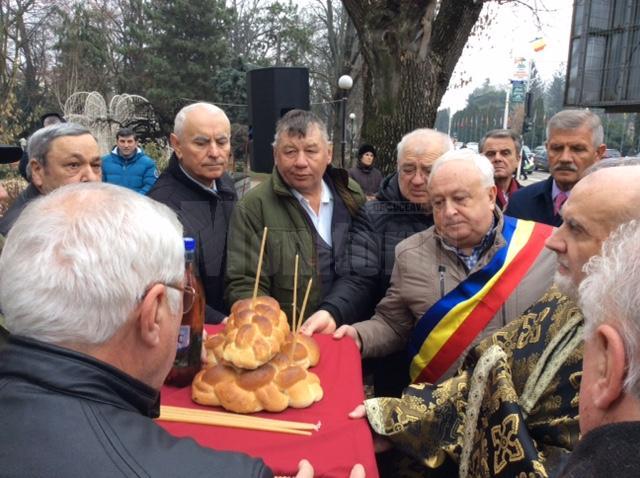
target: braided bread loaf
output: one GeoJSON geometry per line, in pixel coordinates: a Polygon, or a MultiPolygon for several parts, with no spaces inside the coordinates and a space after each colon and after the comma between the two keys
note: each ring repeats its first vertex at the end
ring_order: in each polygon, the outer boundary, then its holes
{"type": "MultiPolygon", "coordinates": [[[[320,357],[320,352],[317,343],[312,337],[300,334],[296,339],[295,350],[292,355],[294,333],[289,333],[281,347],[280,351],[286,355],[294,364],[299,365],[306,369],[317,365],[320,357]]],[[[227,365],[231,365],[231,363],[225,361],[222,355],[225,342],[225,337],[224,333],[218,333],[208,337],[204,343],[206,355],[205,363],[205,367],[210,367],[220,363],[227,365]]]]}
{"type": "Polygon", "coordinates": [[[244,369],[255,369],[272,359],[279,351],[290,329],[286,315],[281,311],[278,303],[272,297],[258,297],[254,300],[248,299],[237,301],[233,306],[224,331],[225,340],[222,349],[221,357],[227,362],[244,369]]]}
{"type": "Polygon", "coordinates": [[[192,385],[192,399],[197,403],[205,405],[220,405],[226,409],[238,413],[250,413],[265,410],[278,413],[289,406],[296,408],[304,408],[321,399],[324,394],[318,377],[301,366],[290,362],[288,356],[279,352],[270,362],[250,371],[241,370],[219,363],[207,369],[201,370],[196,376],[192,385]]]}

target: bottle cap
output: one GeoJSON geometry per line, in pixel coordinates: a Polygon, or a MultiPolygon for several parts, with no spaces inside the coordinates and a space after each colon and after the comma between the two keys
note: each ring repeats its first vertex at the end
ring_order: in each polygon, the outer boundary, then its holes
{"type": "Polygon", "coordinates": [[[183,238],[184,242],[184,245],[185,251],[194,252],[195,250],[195,239],[190,237],[185,237],[183,238]]]}

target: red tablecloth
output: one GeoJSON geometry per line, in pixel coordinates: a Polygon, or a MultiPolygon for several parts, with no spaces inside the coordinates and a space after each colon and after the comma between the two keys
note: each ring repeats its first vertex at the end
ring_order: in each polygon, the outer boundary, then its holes
{"type": "MultiPolygon", "coordinates": [[[[366,419],[355,420],[348,418],[348,413],[364,400],[361,370],[360,355],[353,341],[349,339],[335,340],[325,335],[314,335],[320,346],[321,356],[319,364],[311,370],[319,376],[324,392],[324,398],[307,409],[289,409],[277,414],[264,412],[255,415],[286,420],[313,422],[321,422],[321,429],[310,436],[302,436],[182,423],[157,421],[160,425],[173,435],[183,437],[188,436],[194,438],[199,444],[219,450],[241,451],[253,456],[262,458],[276,475],[296,475],[298,461],[304,457],[312,463],[316,477],[348,477],[351,467],[356,463],[364,464],[367,478],[378,477],[371,433],[366,419]]],[[[179,388],[164,386],[161,395],[161,404],[166,405],[207,409],[191,402],[191,387],[179,388]]]]}

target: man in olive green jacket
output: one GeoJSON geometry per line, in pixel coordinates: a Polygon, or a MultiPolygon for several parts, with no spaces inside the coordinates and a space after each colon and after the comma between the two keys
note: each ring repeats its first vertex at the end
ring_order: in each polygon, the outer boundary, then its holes
{"type": "Polygon", "coordinates": [[[268,226],[268,232],[259,284],[258,295],[268,295],[277,299],[291,321],[295,256],[299,255],[299,266],[297,304],[300,309],[308,281],[314,279],[304,316],[312,315],[321,299],[330,289],[334,279],[341,269],[341,258],[351,221],[366,199],[359,186],[349,178],[347,171],[330,167],[332,151],[325,124],[309,111],[291,110],[277,123],[274,147],[275,166],[271,178],[246,194],[235,208],[230,225],[227,256],[227,285],[225,296],[228,305],[232,305],[235,301],[252,296],[258,264],[263,229],[268,226]]]}

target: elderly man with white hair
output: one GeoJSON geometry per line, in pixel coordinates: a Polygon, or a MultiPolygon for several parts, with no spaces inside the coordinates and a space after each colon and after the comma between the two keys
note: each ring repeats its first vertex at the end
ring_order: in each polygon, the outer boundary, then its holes
{"type": "Polygon", "coordinates": [[[187,235],[195,238],[197,247],[196,260],[205,291],[206,307],[206,323],[217,323],[223,320],[228,311],[223,300],[228,225],[237,197],[233,181],[226,171],[231,152],[231,142],[230,123],[224,111],[215,105],[207,103],[196,103],[186,106],[176,114],[173,132],[169,138],[174,151],[167,168],[147,195],[167,205],[178,215],[187,235]]]}
{"type": "Polygon", "coordinates": [[[634,478],[640,475],[640,459],[638,453],[638,442],[640,438],[640,321],[637,314],[640,309],[640,296],[637,291],[640,280],[640,223],[636,220],[622,226],[604,244],[602,256],[593,258],[586,267],[587,276],[579,286],[579,302],[584,314],[584,345],[583,372],[580,388],[580,428],[582,436],[561,476],[565,478],[592,478],[611,475],[621,478],[634,478]]]}
{"type": "Polygon", "coordinates": [[[144,476],[165,477],[188,476],[273,476],[261,461],[240,454],[217,452],[201,447],[192,440],[173,437],[151,420],[159,416],[159,391],[174,360],[183,307],[184,253],[181,224],[168,208],[134,192],[108,184],[95,183],[62,187],[26,207],[10,232],[0,258],[0,301],[11,336],[0,352],[0,456],[3,477],[42,476],[84,477],[144,476]]]}
{"type": "Polygon", "coordinates": [[[355,339],[365,357],[381,357],[407,347],[411,360],[409,374],[412,381],[436,382],[451,375],[458,367],[470,347],[518,316],[540,296],[551,283],[555,262],[552,254],[544,249],[544,243],[553,228],[542,224],[505,217],[496,206],[496,190],[493,168],[487,157],[462,150],[448,152],[433,163],[428,183],[428,192],[433,210],[434,226],[403,241],[396,247],[396,257],[390,286],[371,319],[352,325],[343,325],[333,335],[338,338],[348,335],[355,339]]]}

